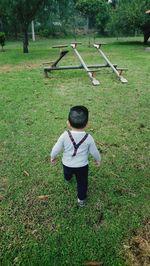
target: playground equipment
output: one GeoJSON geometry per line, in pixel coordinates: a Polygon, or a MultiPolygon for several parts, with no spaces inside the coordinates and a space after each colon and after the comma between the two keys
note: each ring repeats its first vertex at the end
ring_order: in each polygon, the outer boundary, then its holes
{"type": "Polygon", "coordinates": [[[60,54],[58,58],[53,62],[44,63],[47,64],[52,64],[49,66],[45,66],[44,69],[45,77],[48,77],[48,72],[50,72],[56,70],[61,70],[80,69],[84,69],[87,73],[93,85],[99,85],[100,83],[96,78],[96,72],[101,70],[99,69],[102,68],[106,68],[110,67],[122,83],[126,83],[128,82],[122,75],[123,70],[128,70],[125,68],[117,68],[117,66],[116,64],[112,64],[101,49],[102,43],[96,44],[94,44],[94,46],[103,58],[104,59],[106,63],[104,64],[86,65],[85,61],[83,59],[77,49],[77,45],[82,43],[76,42],[70,44],[71,48],[73,49],[79,60],[81,64],[77,66],[72,65],[68,66],[58,66],[58,62],[70,51],[66,50],[62,50],[67,47],[69,46],[67,45],[57,45],[52,47],[55,48],[59,48],[60,50],[60,54]]]}

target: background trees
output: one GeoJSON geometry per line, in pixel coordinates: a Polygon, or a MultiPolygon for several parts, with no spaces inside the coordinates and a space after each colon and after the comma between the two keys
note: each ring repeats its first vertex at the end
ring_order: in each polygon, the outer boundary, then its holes
{"type": "Polygon", "coordinates": [[[49,0],[45,6],[44,9],[40,9],[37,14],[36,18],[37,24],[38,24],[37,29],[40,34],[44,36],[51,36],[49,35],[56,36],[58,33],[67,34],[71,31],[70,30],[74,28],[76,11],[75,8],[75,1],[73,0],[55,0],[51,1],[49,0]],[[51,2],[50,4],[48,3],[51,2]]]}
{"type": "Polygon", "coordinates": [[[111,16],[110,28],[113,27],[113,31],[114,30],[119,34],[124,35],[122,34],[129,35],[133,35],[138,31],[139,31],[143,32],[144,36],[144,43],[146,44],[150,35],[150,16],[144,12],[148,9],[150,9],[150,1],[148,0],[131,0],[133,1],[127,0],[120,0],[115,10],[111,10],[111,16]]]}
{"type": "Polygon", "coordinates": [[[23,36],[23,51],[24,53],[28,53],[28,36],[29,24],[30,26],[32,20],[35,19],[37,13],[40,9],[40,7],[43,11],[46,4],[51,7],[51,4],[55,1],[45,0],[1,0],[0,7],[0,17],[1,25],[2,29],[6,31],[8,33],[13,31],[15,32],[15,36],[17,36],[17,34],[18,30],[22,32],[23,36]]]}
{"type": "Polygon", "coordinates": [[[45,1],[46,0],[6,0],[6,1],[8,5],[6,6],[10,7],[10,14],[9,12],[10,17],[16,16],[15,17],[16,21],[18,21],[20,25],[24,37],[23,40],[23,51],[24,53],[28,53],[28,29],[31,22],[35,17],[36,14],[40,7],[44,7],[45,1]]]}
{"type": "Polygon", "coordinates": [[[106,34],[111,36],[120,35],[134,35],[137,33],[143,32],[144,36],[144,43],[147,43],[150,33],[150,15],[146,14],[145,11],[150,8],[150,0],[97,0],[0,0],[0,31],[6,33],[6,36],[9,36],[17,38],[19,32],[19,35],[23,36],[23,52],[28,53],[28,33],[31,31],[30,26],[32,20],[35,20],[36,33],[41,34],[45,37],[56,35],[67,34],[79,32],[82,27],[81,33],[87,33],[87,29],[92,29],[102,35],[106,34]]]}
{"type": "Polygon", "coordinates": [[[76,8],[85,16],[87,17],[88,21],[88,26],[89,28],[93,28],[95,27],[98,31],[100,33],[104,34],[109,17],[108,6],[107,2],[104,0],[78,0],[76,4],[76,8]]]}

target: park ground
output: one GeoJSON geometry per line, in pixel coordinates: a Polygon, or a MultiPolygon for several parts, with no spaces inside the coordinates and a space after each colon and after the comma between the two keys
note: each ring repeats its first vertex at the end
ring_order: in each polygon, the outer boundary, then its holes
{"type": "MultiPolygon", "coordinates": [[[[142,38],[124,38],[114,39],[101,39],[108,44],[102,49],[112,61],[122,67],[127,67],[128,71],[124,73],[124,77],[128,79],[128,84],[121,84],[110,69],[104,69],[97,73],[97,78],[100,82],[100,86],[93,86],[84,70],[61,71],[50,73],[47,80],[43,74],[43,63],[52,61],[57,57],[59,50],[51,48],[53,44],[70,43],[70,39],[62,40],[58,39],[36,41],[35,43],[30,42],[29,54],[22,54],[22,42],[7,42],[5,48],[5,52],[0,52],[1,130],[1,143],[0,214],[0,265],[5,266],[18,265],[27,266],[71,266],[92,265],[115,266],[148,266],[150,251],[150,213],[149,202],[150,198],[149,165],[149,144],[150,138],[149,103],[150,81],[150,54],[142,44],[142,38]],[[49,165],[49,152],[60,134],[65,130],[68,111],[70,107],[79,104],[87,106],[90,112],[90,125],[87,131],[92,134],[102,155],[102,168],[96,168],[92,159],[90,157],[89,189],[87,203],[85,208],[79,209],[76,202],[76,184],[74,179],[68,187],[63,180],[61,161],[61,155],[56,166],[49,165]]],[[[83,37],[79,50],[87,63],[99,63],[103,62],[94,47],[88,47],[88,40],[83,37]]],[[[69,52],[62,64],[78,64],[78,61],[69,47],[69,52]]]]}

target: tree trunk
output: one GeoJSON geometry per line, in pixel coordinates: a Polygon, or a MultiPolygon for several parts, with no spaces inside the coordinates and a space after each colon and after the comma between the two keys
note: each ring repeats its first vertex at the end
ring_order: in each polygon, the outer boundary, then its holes
{"type": "Polygon", "coordinates": [[[0,31],[4,32],[3,31],[3,24],[1,18],[0,20],[0,31]]]}
{"type": "Polygon", "coordinates": [[[150,32],[144,32],[144,44],[146,45],[148,42],[148,40],[150,36],[150,32]]]}
{"type": "Polygon", "coordinates": [[[150,37],[150,24],[145,24],[142,28],[144,36],[144,44],[147,45],[149,37],[150,37]]]}
{"type": "Polygon", "coordinates": [[[17,27],[18,26],[14,25],[14,37],[16,41],[18,38],[18,32],[17,27]]]}
{"type": "Polygon", "coordinates": [[[28,53],[28,44],[29,46],[28,37],[28,27],[24,29],[23,32],[24,36],[23,41],[23,53],[28,53]]]}

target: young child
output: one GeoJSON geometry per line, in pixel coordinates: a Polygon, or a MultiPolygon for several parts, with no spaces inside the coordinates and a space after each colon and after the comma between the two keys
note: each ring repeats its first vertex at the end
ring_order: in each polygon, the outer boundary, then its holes
{"type": "Polygon", "coordinates": [[[78,205],[83,208],[87,194],[88,182],[88,155],[90,154],[94,157],[96,165],[100,166],[101,157],[99,152],[95,144],[93,137],[89,134],[84,131],[88,123],[88,109],[83,106],[75,106],[70,109],[67,124],[70,130],[66,131],[61,135],[52,149],[51,154],[51,163],[53,164],[56,162],[58,153],[63,150],[63,154],[62,161],[65,180],[69,182],[74,174],[76,176],[77,186],[78,205]]]}

